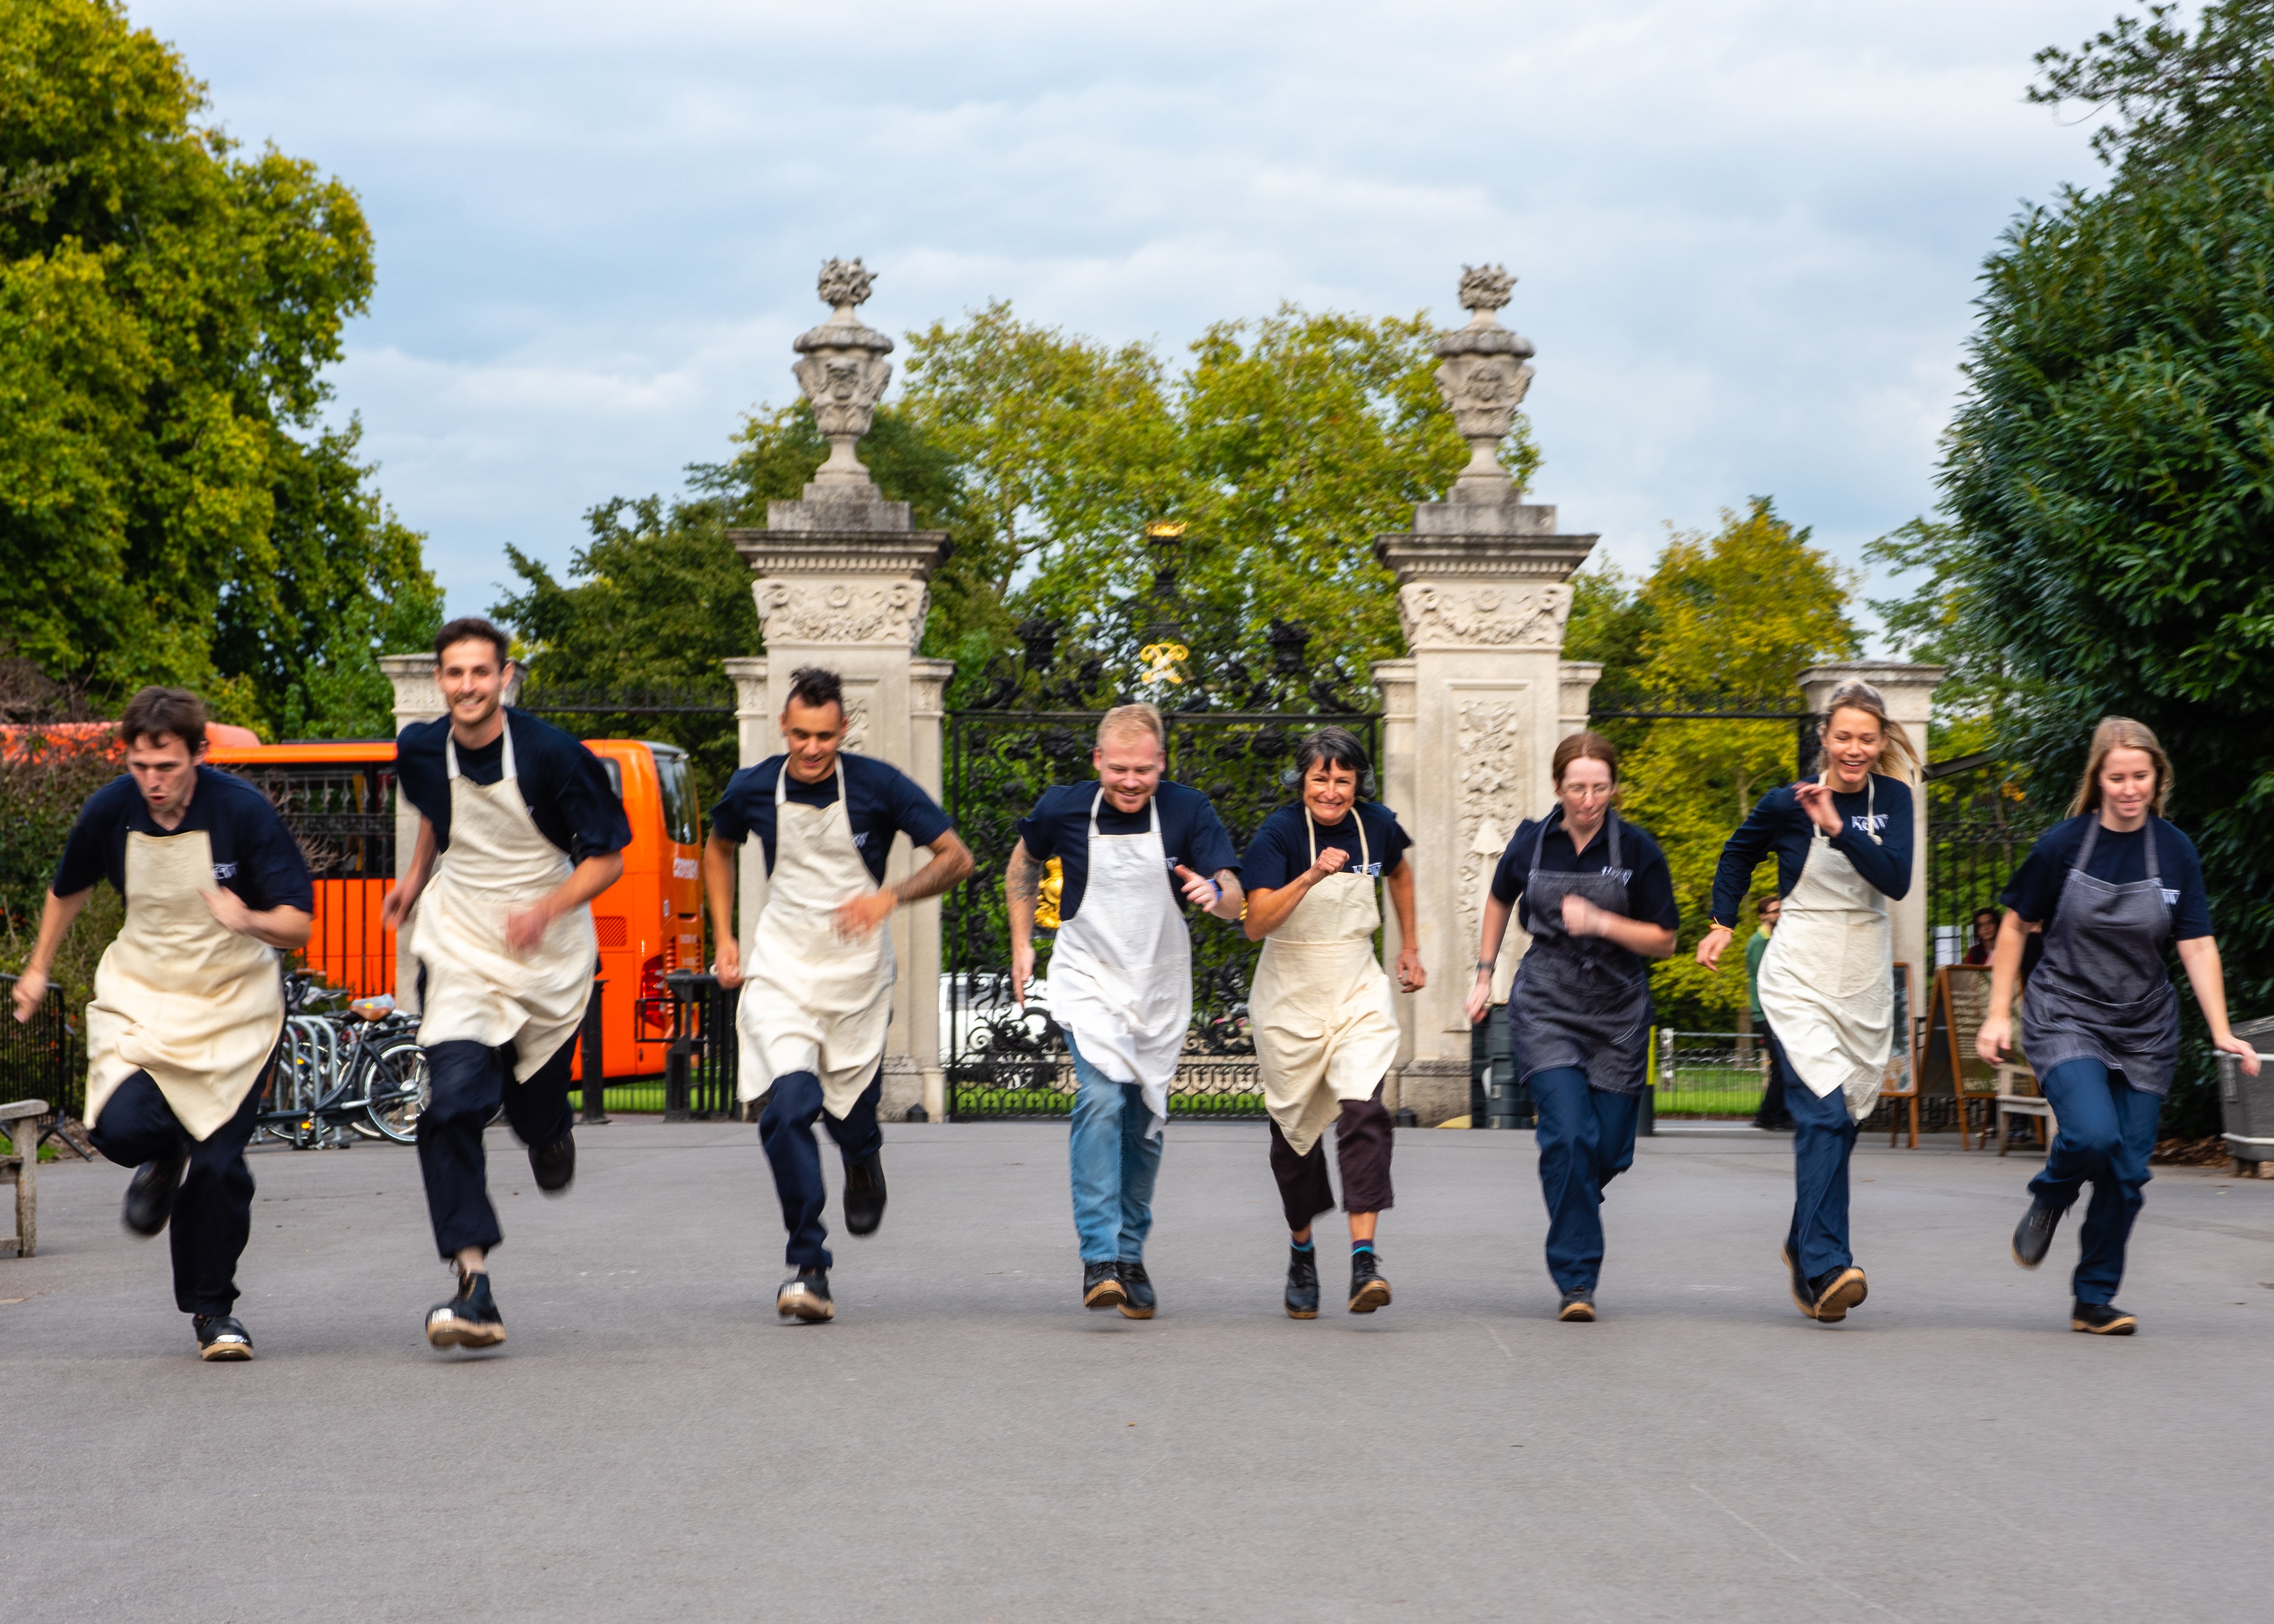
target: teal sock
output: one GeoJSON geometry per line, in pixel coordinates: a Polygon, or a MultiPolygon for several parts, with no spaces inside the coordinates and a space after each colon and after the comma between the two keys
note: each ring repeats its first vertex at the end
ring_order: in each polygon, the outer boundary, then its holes
{"type": "Polygon", "coordinates": [[[1309,1252],[1314,1250],[1314,1244],[1308,1241],[1295,1243],[1291,1241],[1291,1245],[1292,1250],[1302,1252],[1309,1252]]]}
{"type": "Polygon", "coordinates": [[[1352,1247],[1353,1254],[1362,1251],[1367,1252],[1371,1252],[1374,1250],[1373,1242],[1369,1240],[1353,1242],[1352,1247]]]}

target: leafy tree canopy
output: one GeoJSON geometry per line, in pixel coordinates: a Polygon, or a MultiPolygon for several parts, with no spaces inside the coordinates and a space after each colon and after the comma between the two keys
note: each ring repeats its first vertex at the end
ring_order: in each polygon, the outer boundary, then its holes
{"type": "Polygon", "coordinates": [[[2106,104],[2119,114],[2097,143],[2112,172],[2102,191],[2067,188],[2050,204],[2024,208],[1985,265],[1965,396],[1948,434],[1940,475],[1945,516],[1889,538],[1886,556],[1928,568],[1928,582],[1894,630],[1910,649],[1931,656],[1952,650],[1993,702],[1982,707],[2002,748],[2050,800],[2059,800],[2080,767],[2089,726],[2104,713],[2128,714],[2153,726],[2176,759],[2173,815],[2201,845],[2235,1005],[2248,1015],[2274,1000],[2274,756],[2263,670],[2274,646],[2274,4],[2230,0],[2206,7],[2191,34],[2167,5],[2120,21],[2075,52],[2046,52],[2037,100],[2106,104]]]}
{"type": "MultiPolygon", "coordinates": [[[[1633,587],[1609,570],[1585,570],[1578,578],[1566,654],[1606,664],[1595,694],[1598,709],[1698,708],[1700,673],[1711,673],[1723,696],[1758,697],[1763,708],[1796,703],[1795,674],[1812,664],[1855,656],[1861,641],[1847,611],[1855,583],[1799,529],[1779,517],[1767,498],[1757,498],[1741,513],[1728,513],[1715,533],[1678,532],[1670,537],[1650,575],[1633,587]]],[[[1714,869],[1724,841],[1762,794],[1791,778],[1796,766],[1796,729],[1791,721],[1671,720],[1606,725],[1622,746],[1622,811],[1660,840],[1675,882],[1685,950],[1705,933],[1714,869]]],[[[1709,973],[1680,951],[1653,967],[1653,989],[1664,1021],[1727,1031],[1745,1004],[1743,975],[1709,973]]]]}
{"type": "Polygon", "coordinates": [[[386,731],[390,706],[373,658],[377,646],[431,626],[440,605],[416,536],[383,509],[358,457],[358,430],[323,431],[316,422],[344,320],[365,309],[373,278],[369,229],[346,186],[272,147],[251,154],[200,119],[207,96],[177,53],[104,0],[0,0],[0,637],[48,672],[109,697],[154,680],[203,688],[221,715],[279,733],[386,731]]]}

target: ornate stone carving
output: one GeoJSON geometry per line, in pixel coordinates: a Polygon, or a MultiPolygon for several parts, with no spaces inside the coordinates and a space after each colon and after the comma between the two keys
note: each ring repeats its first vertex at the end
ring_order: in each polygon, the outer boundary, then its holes
{"type": "Polygon", "coordinates": [[[875,643],[914,649],[920,638],[928,605],[928,592],[914,581],[836,580],[797,580],[771,577],[754,583],[754,592],[764,636],[770,647],[777,643],[875,643]]]}
{"type": "Polygon", "coordinates": [[[874,486],[854,449],[870,427],[875,407],[891,380],[892,368],[883,357],[893,349],[892,340],[860,321],[855,308],[868,298],[875,277],[857,258],[849,262],[832,259],[822,267],[817,285],[820,298],[833,307],[830,320],[800,335],[793,343],[802,357],[792,369],[832,449],[812,482],[821,492],[873,492],[874,486]]]}
{"type": "Polygon", "coordinates": [[[1516,485],[1494,455],[1500,441],[1509,433],[1534,372],[1526,360],[1536,352],[1529,340],[1501,325],[1495,312],[1508,303],[1516,279],[1502,266],[1465,267],[1459,288],[1460,304],[1473,313],[1467,326],[1441,335],[1434,348],[1442,361],[1434,377],[1460,434],[1472,444],[1471,462],[1457,479],[1451,496],[1456,502],[1506,502],[1514,500],[1516,485]]]}
{"type": "Polygon", "coordinates": [[[1458,699],[1456,719],[1456,832],[1459,858],[1457,877],[1457,903],[1462,919],[1460,943],[1473,944],[1479,939],[1484,889],[1502,852],[1524,816],[1527,776],[1523,724],[1532,705],[1528,697],[1476,695],[1458,699]]]}
{"type": "Polygon", "coordinates": [[[1409,648],[1560,649],[1571,601],[1571,587],[1561,583],[1484,584],[1456,588],[1419,582],[1401,588],[1398,599],[1401,625],[1409,648]]]}

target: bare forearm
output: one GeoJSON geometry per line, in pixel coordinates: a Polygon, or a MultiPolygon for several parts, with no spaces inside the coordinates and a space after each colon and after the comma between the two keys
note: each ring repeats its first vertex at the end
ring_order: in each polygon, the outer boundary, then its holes
{"type": "Polygon", "coordinates": [[[41,920],[34,946],[25,968],[45,976],[65,934],[92,897],[92,887],[64,898],[49,892],[44,899],[41,920]]]}
{"type": "Polygon", "coordinates": [[[2029,929],[2015,912],[2008,910],[2001,921],[1992,953],[1992,975],[1988,1013],[1999,1019],[2010,1019],[2013,998],[2029,929]]]}
{"type": "Polygon", "coordinates": [[[1387,888],[1398,928],[1400,944],[1406,947],[1418,947],[1414,905],[1415,889],[1411,861],[1403,861],[1388,877],[1387,888]]]}
{"type": "Polygon", "coordinates": [[[1249,940],[1258,942],[1284,924],[1314,884],[1314,874],[1307,870],[1281,887],[1261,887],[1246,894],[1246,911],[1243,930],[1249,940]]]}
{"type": "Polygon", "coordinates": [[[1016,844],[1006,864],[1005,885],[1011,941],[1013,947],[1024,947],[1030,943],[1042,875],[1042,865],[1035,861],[1021,841],[1016,844]]]}
{"type": "Polygon", "coordinates": [[[943,834],[930,845],[931,856],[925,865],[894,889],[900,902],[909,904],[941,895],[968,877],[974,867],[973,858],[959,836],[952,831],[943,834]]]}
{"type": "Polygon", "coordinates": [[[282,906],[273,909],[248,914],[242,933],[276,949],[290,951],[304,946],[312,934],[312,914],[290,906],[282,906]]]}
{"type": "Polygon", "coordinates": [[[1211,877],[1218,891],[1217,899],[1206,910],[1221,920],[1235,921],[1239,919],[1245,902],[1245,894],[1237,875],[1230,869],[1221,869],[1211,877]]]}
{"type": "Polygon", "coordinates": [[[1513,910],[1513,905],[1501,901],[1497,897],[1489,897],[1485,909],[1477,955],[1480,967],[1494,963],[1497,959],[1513,910]]]}
{"type": "Polygon", "coordinates": [[[714,838],[706,840],[702,859],[704,891],[714,944],[737,941],[733,929],[734,897],[735,861],[739,847],[714,838]]]}
{"type": "Polygon", "coordinates": [[[2230,1035],[2229,1018],[2224,993],[2222,960],[2214,937],[2205,936],[2179,942],[2178,950],[2199,1006],[2214,1039],[2223,1040],[2230,1035]]]}
{"type": "Polygon", "coordinates": [[[1621,947],[1645,958],[1658,959],[1669,957],[1675,950],[1676,934],[1666,927],[1607,912],[1598,919],[1600,934],[1621,947]]]}
{"type": "Polygon", "coordinates": [[[615,883],[623,872],[623,861],[621,852],[589,857],[579,862],[561,885],[546,898],[540,905],[548,916],[555,919],[592,900],[615,883]]]}

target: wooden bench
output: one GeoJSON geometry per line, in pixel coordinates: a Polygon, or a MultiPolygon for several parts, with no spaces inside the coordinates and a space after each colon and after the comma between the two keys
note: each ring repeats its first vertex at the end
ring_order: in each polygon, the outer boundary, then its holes
{"type": "Polygon", "coordinates": [[[2033,1071],[2022,1064],[2006,1063],[1996,1067],[1995,1132],[2001,1158],[2010,1148],[2006,1120],[2010,1116],[2036,1118],[2038,1143],[2044,1147],[2050,1134],[2057,1131],[2057,1122],[2050,1101],[2042,1095],[2033,1071]]]}
{"type": "Polygon", "coordinates": [[[45,1100],[27,1100],[0,1105],[0,1132],[8,1138],[11,1153],[0,1159],[0,1183],[16,1184],[15,1234],[11,1237],[0,1237],[0,1247],[25,1258],[34,1254],[36,1244],[36,1176],[39,1140],[50,1108],[45,1100]]]}

